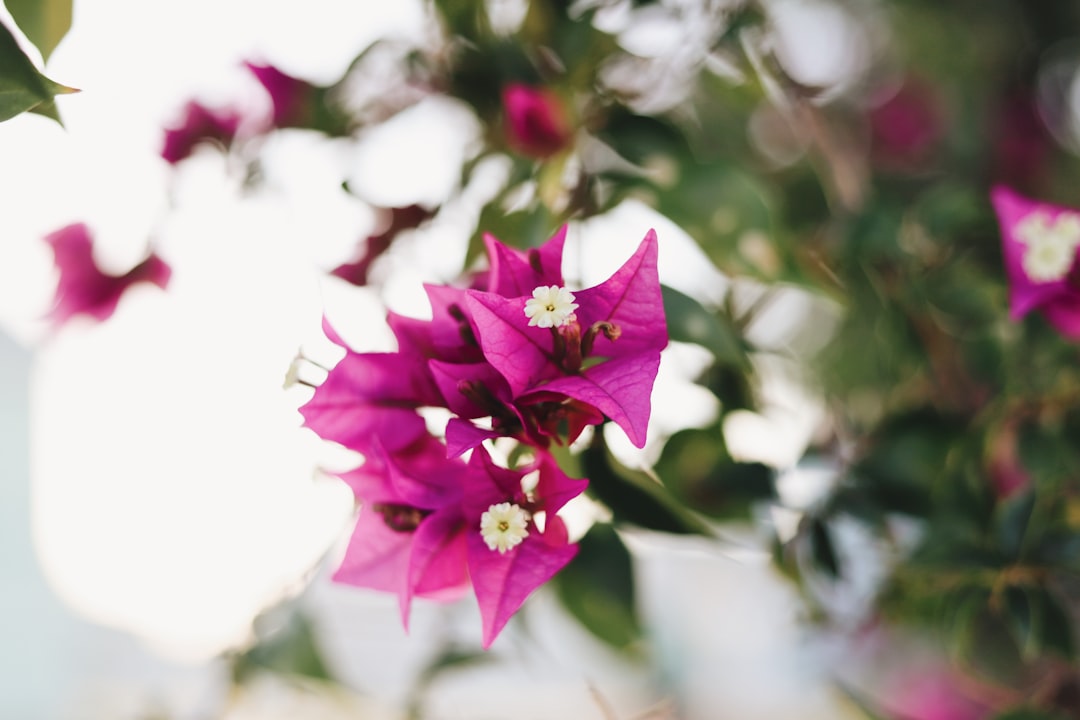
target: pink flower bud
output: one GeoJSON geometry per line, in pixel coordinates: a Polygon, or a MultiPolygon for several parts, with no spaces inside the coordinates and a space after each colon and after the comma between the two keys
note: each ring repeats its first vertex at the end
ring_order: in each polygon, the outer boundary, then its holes
{"type": "Polygon", "coordinates": [[[506,125],[507,141],[513,149],[523,154],[538,158],[545,158],[555,154],[569,145],[573,135],[561,101],[550,91],[521,84],[511,84],[504,88],[502,96],[506,125]]]}

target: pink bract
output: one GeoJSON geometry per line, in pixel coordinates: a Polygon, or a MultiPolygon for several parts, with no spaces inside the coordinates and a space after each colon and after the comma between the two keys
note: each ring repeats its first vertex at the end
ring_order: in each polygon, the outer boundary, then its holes
{"type": "Polygon", "coordinates": [[[1072,339],[1080,339],[1080,291],[1075,280],[1076,264],[1074,258],[1072,270],[1063,278],[1046,282],[1036,282],[1024,271],[1023,260],[1026,244],[1018,235],[1018,228],[1024,220],[1040,212],[1052,223],[1065,213],[1079,214],[1076,210],[1029,199],[1004,186],[997,186],[992,189],[991,201],[1000,223],[1005,270],[1009,282],[1010,316],[1016,321],[1035,309],[1040,311],[1052,325],[1064,335],[1072,339]]]}
{"type": "Polygon", "coordinates": [[[469,571],[480,609],[483,629],[482,642],[485,649],[489,647],[510,618],[536,589],[549,580],[577,554],[577,546],[568,542],[565,525],[556,512],[585,489],[587,481],[570,478],[561,471],[554,459],[542,452],[534,464],[519,470],[510,470],[496,466],[482,446],[475,449],[469,463],[470,473],[466,476],[463,509],[467,528],[466,539],[469,571]],[[528,510],[533,518],[539,513],[544,513],[545,523],[542,533],[531,521],[528,535],[519,545],[504,553],[488,548],[480,532],[480,517],[490,506],[508,501],[528,510]],[[522,477],[536,470],[539,476],[535,490],[529,495],[522,490],[522,477]]]}
{"type": "Polygon", "coordinates": [[[621,426],[636,447],[643,447],[651,408],[651,391],[659,365],[660,352],[667,344],[668,338],[657,268],[658,243],[655,232],[649,231],[635,253],[603,284],[574,293],[579,307],[574,321],[560,329],[547,329],[530,326],[524,310],[527,297],[506,298],[492,293],[469,291],[468,302],[476,333],[487,362],[507,380],[515,402],[527,402],[541,394],[546,397],[561,396],[593,406],[621,426]],[[601,360],[584,368],[583,359],[601,360]]]}
{"type": "Polygon", "coordinates": [[[123,275],[113,275],[103,272],[93,258],[93,241],[86,224],[76,223],[64,227],[48,235],[45,239],[51,246],[59,276],[54,305],[49,314],[50,320],[56,325],[61,325],[77,315],[85,315],[100,321],[108,319],[115,311],[123,294],[135,283],[146,282],[165,289],[171,276],[171,267],[154,253],[123,275]]]}
{"type": "Polygon", "coordinates": [[[502,98],[506,124],[507,140],[511,147],[523,154],[538,158],[544,158],[553,155],[568,146],[572,138],[572,132],[561,102],[558,97],[546,89],[520,84],[511,84],[504,88],[502,98]]]}
{"type": "Polygon", "coordinates": [[[171,164],[175,164],[190,156],[198,145],[204,143],[213,143],[225,148],[231,145],[237,134],[241,120],[240,114],[232,109],[219,110],[211,109],[196,101],[191,101],[185,106],[182,118],[177,123],[165,129],[161,157],[171,164]]]}

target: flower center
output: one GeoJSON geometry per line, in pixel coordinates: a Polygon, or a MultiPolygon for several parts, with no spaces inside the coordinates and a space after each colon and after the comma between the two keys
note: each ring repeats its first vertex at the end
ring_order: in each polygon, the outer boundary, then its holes
{"type": "Polygon", "coordinates": [[[541,286],[534,289],[532,297],[527,300],[524,309],[524,313],[529,319],[529,326],[534,326],[542,328],[560,327],[570,322],[574,312],[579,306],[574,302],[575,297],[568,289],[555,285],[550,286],[541,286]]]}
{"type": "Polygon", "coordinates": [[[1030,279],[1040,283],[1058,281],[1066,276],[1074,261],[1077,247],[1080,246],[1080,216],[1074,213],[1062,212],[1052,221],[1044,211],[1036,211],[1024,217],[1015,227],[1015,237],[1026,246],[1022,259],[1022,268],[1030,279]]]}
{"type": "Polygon", "coordinates": [[[482,515],[480,521],[480,531],[485,542],[491,550],[505,553],[518,545],[528,536],[527,525],[529,521],[529,515],[525,510],[516,504],[506,502],[492,505],[482,515]]]}

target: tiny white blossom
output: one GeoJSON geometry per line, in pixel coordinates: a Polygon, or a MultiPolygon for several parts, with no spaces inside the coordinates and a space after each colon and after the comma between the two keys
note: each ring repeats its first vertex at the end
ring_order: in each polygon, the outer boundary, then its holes
{"type": "Polygon", "coordinates": [[[575,297],[566,287],[553,286],[541,286],[534,289],[531,298],[527,300],[524,309],[525,314],[529,319],[529,326],[536,326],[541,328],[560,327],[566,324],[579,306],[574,302],[575,297]]]}
{"type": "Polygon", "coordinates": [[[1051,240],[1073,248],[1080,246],[1080,215],[1072,212],[1061,212],[1053,221],[1045,211],[1037,210],[1023,217],[1015,226],[1014,233],[1017,239],[1026,244],[1032,245],[1051,240]]]}
{"type": "Polygon", "coordinates": [[[1076,251],[1075,246],[1062,242],[1060,238],[1048,236],[1037,241],[1029,243],[1022,258],[1022,266],[1025,273],[1031,280],[1042,283],[1060,280],[1067,275],[1075,259],[1076,251]]]}
{"type": "Polygon", "coordinates": [[[481,534],[489,549],[504,553],[521,543],[528,535],[527,526],[529,517],[527,512],[516,504],[506,502],[492,505],[481,515],[480,526],[481,534]]]}

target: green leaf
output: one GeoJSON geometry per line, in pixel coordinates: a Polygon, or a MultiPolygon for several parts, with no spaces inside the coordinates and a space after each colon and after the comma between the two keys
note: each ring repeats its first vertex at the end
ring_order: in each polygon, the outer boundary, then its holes
{"type": "Polygon", "coordinates": [[[641,631],[635,608],[635,584],[630,554],[612,526],[605,524],[595,524],[580,541],[578,555],[553,580],[556,592],[565,607],[594,635],[616,648],[625,648],[640,638],[641,631]]]}
{"type": "Polygon", "coordinates": [[[1000,506],[997,522],[997,536],[999,544],[1004,555],[1009,558],[1020,559],[1027,544],[1026,538],[1033,511],[1035,507],[1036,494],[1030,490],[1018,496],[1010,498],[1000,506]]]}
{"type": "Polygon", "coordinates": [[[234,659],[233,666],[233,677],[238,682],[242,682],[259,671],[267,671],[322,680],[333,680],[332,675],[322,658],[310,620],[302,613],[290,608],[278,608],[256,619],[256,633],[259,639],[254,646],[234,659]],[[282,622],[281,626],[265,629],[260,627],[273,621],[282,622]],[[283,621],[278,616],[282,613],[288,613],[283,621]]]}
{"type": "Polygon", "coordinates": [[[70,29],[72,18],[72,0],[5,0],[5,4],[14,20],[27,37],[40,51],[44,60],[48,60],[49,56],[70,29]]]}
{"type": "Polygon", "coordinates": [[[662,294],[669,335],[672,340],[697,344],[711,351],[718,362],[749,370],[750,365],[745,345],[728,318],[719,314],[708,310],[693,298],[667,286],[662,286],[662,294]]]}
{"type": "Polygon", "coordinates": [[[775,498],[772,469],[760,463],[743,463],[734,461],[725,450],[719,425],[703,429],[690,429],[677,432],[666,444],[655,469],[664,484],[678,500],[707,516],[720,519],[747,517],[754,502],[775,498]]]}
{"type": "Polygon", "coordinates": [[[53,96],[77,91],[54,82],[38,72],[31,61],[23,52],[12,34],[7,27],[0,23],[0,123],[23,112],[33,110],[57,120],[55,107],[51,107],[53,96]]]}
{"type": "Polygon", "coordinates": [[[841,569],[832,535],[825,521],[820,518],[813,518],[809,520],[810,524],[809,540],[812,557],[816,566],[832,578],[839,578],[841,574],[841,569]]]}
{"type": "Polygon", "coordinates": [[[603,440],[602,431],[598,428],[593,442],[580,456],[583,471],[590,481],[588,492],[605,504],[612,511],[615,523],[629,523],[648,529],[679,534],[714,535],[708,526],[673,497],[663,485],[641,472],[635,472],[621,466],[610,455],[603,440]]]}
{"type": "Polygon", "coordinates": [[[992,720],[1069,720],[1069,717],[1065,714],[1032,708],[1016,708],[994,716],[992,720]]]}

